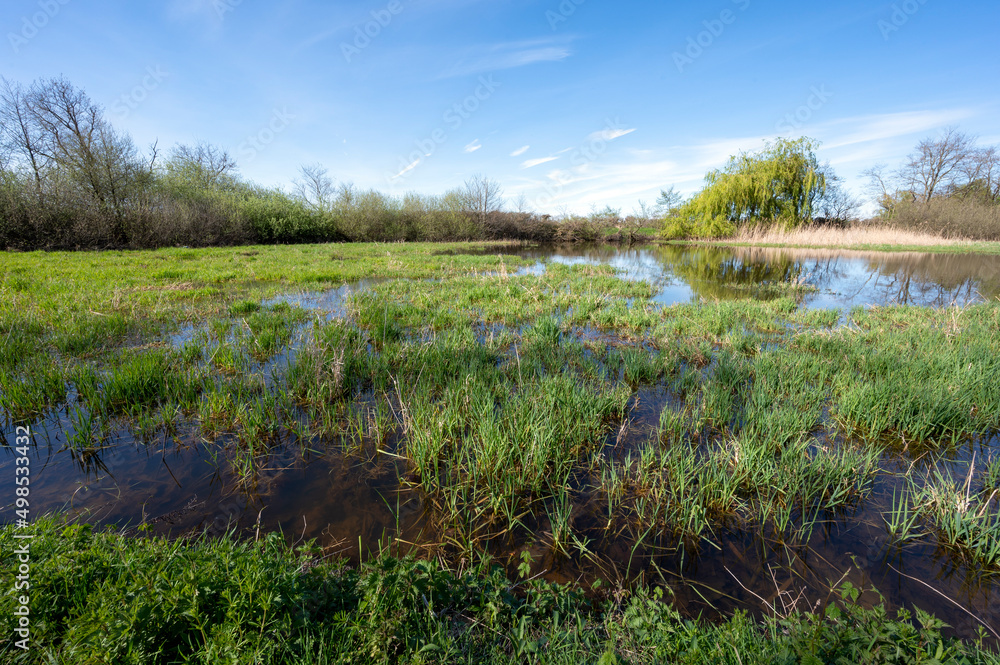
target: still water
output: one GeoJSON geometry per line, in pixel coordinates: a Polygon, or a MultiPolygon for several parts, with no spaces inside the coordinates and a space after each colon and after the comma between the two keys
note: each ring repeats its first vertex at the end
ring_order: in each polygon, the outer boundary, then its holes
{"type": "Polygon", "coordinates": [[[572,264],[607,264],[619,269],[623,278],[649,281],[661,289],[652,300],[664,305],[701,300],[711,301],[743,298],[772,299],[792,293],[802,307],[847,310],[855,306],[888,305],[912,305],[938,307],[975,303],[1000,298],[1000,256],[971,254],[861,252],[844,250],[698,247],[671,246],[628,248],[601,245],[592,247],[562,246],[509,252],[540,261],[523,272],[536,273],[544,271],[544,261],[572,264]]]}

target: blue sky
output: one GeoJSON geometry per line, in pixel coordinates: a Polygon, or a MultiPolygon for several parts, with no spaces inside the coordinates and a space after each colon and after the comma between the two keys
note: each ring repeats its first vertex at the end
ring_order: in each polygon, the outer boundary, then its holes
{"type": "Polygon", "coordinates": [[[731,153],[760,147],[766,138],[807,135],[824,142],[819,152],[858,194],[864,187],[857,174],[878,161],[895,165],[923,138],[954,124],[990,143],[1000,143],[1000,55],[995,36],[1000,10],[995,0],[801,3],[782,0],[714,0],[710,2],[610,2],[606,0],[381,0],[349,2],[222,0],[6,0],[0,8],[0,75],[27,83],[38,77],[65,75],[107,108],[109,117],[145,146],[158,139],[161,148],[202,139],[225,147],[236,157],[245,176],[265,184],[289,186],[300,164],[323,163],[337,180],[394,193],[440,194],[480,172],[500,181],[509,200],[523,193],[530,207],[541,212],[583,212],[610,204],[630,212],[640,199],[652,203],[660,189],[671,185],[688,194],[698,190],[706,171],[722,165],[731,153]]]}

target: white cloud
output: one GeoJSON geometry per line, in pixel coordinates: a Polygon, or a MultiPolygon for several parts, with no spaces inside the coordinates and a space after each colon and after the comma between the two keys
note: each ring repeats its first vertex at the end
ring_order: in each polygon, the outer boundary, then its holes
{"type": "Polygon", "coordinates": [[[522,155],[526,153],[530,149],[530,145],[527,145],[514,151],[509,155],[512,157],[517,157],[522,155]]]}
{"type": "Polygon", "coordinates": [[[422,160],[420,159],[416,159],[400,171],[400,172],[393,176],[393,180],[397,179],[416,168],[420,164],[422,160]]]}
{"type": "Polygon", "coordinates": [[[472,153],[482,148],[483,147],[479,140],[477,139],[464,147],[464,151],[467,153],[472,153]]]}
{"type": "MultiPolygon", "coordinates": [[[[609,154],[570,168],[552,170],[543,177],[524,178],[516,185],[532,197],[538,209],[544,212],[554,212],[564,207],[579,213],[585,212],[593,205],[630,206],[638,199],[653,200],[661,188],[673,185],[687,196],[703,188],[705,172],[724,166],[730,157],[744,151],[758,150],[768,141],[777,138],[777,133],[764,135],[708,139],[700,142],[657,149],[627,150],[627,157],[615,159],[609,154]]],[[[856,193],[862,192],[863,182],[857,176],[860,170],[877,162],[898,163],[920,138],[947,125],[955,124],[976,114],[972,109],[959,108],[934,111],[919,111],[850,117],[812,125],[807,133],[822,142],[817,154],[822,162],[829,160],[856,193]]],[[[611,140],[614,135],[622,136],[635,130],[609,130],[593,133],[589,139],[611,140]]]]}
{"type": "Polygon", "coordinates": [[[817,125],[816,130],[820,136],[833,134],[837,136],[824,143],[823,148],[832,149],[878,140],[883,140],[918,133],[927,132],[965,119],[975,114],[971,109],[953,109],[940,111],[919,111],[852,117],[817,125]]]}
{"type": "Polygon", "coordinates": [[[520,67],[542,62],[557,62],[568,58],[572,53],[568,46],[551,39],[542,39],[529,41],[496,44],[471,49],[450,68],[441,74],[440,78],[447,78],[478,74],[520,67]]]}
{"type": "Polygon", "coordinates": [[[616,129],[609,128],[593,133],[588,136],[588,141],[594,142],[602,140],[609,141],[628,135],[636,131],[636,128],[626,129],[616,129]]]}
{"type": "Polygon", "coordinates": [[[521,165],[521,169],[528,169],[546,163],[554,161],[560,158],[557,157],[544,157],[546,158],[541,158],[524,161],[521,165]]]}

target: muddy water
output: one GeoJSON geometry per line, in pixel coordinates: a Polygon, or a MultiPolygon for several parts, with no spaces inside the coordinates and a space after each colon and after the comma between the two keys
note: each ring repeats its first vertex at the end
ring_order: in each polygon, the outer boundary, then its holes
{"type": "MultiPolygon", "coordinates": [[[[208,441],[193,427],[139,442],[127,427],[111,433],[102,449],[80,456],[65,445],[73,433],[67,410],[52,413],[33,425],[32,514],[60,511],[94,523],[175,536],[193,533],[221,534],[232,529],[244,537],[279,528],[290,542],[314,538],[330,550],[355,559],[383,549],[424,554],[455,554],[446,544],[450,534],[436,529],[432,501],[406,485],[406,468],[391,453],[404,443],[395,438],[379,450],[369,441],[347,453],[341,440],[300,441],[288,431],[256,463],[259,473],[242,479],[232,470],[239,443],[224,436],[208,441]]],[[[1000,632],[1000,585],[995,578],[976,574],[928,539],[898,547],[889,544],[881,515],[889,507],[896,482],[887,474],[878,481],[873,497],[848,512],[827,515],[808,541],[788,544],[735,524],[717,529],[714,539],[677,555],[672,541],[635,546],[635,537],[607,535],[597,501],[582,490],[573,494],[573,529],[589,542],[589,554],[555,555],[544,514],[527,519],[535,533],[489,543],[488,551],[513,568],[522,549],[533,553],[536,572],[552,580],[658,584],[670,588],[679,608],[691,615],[723,616],[740,607],[762,614],[766,607],[809,609],[830,599],[830,588],[844,582],[878,591],[892,607],[918,607],[938,614],[960,635],[972,637],[981,622],[1000,632]]],[[[663,305],[702,299],[794,297],[803,307],[836,308],[899,303],[932,306],[961,305],[1000,298],[1000,261],[998,257],[675,247],[630,249],[573,247],[522,250],[517,253],[541,262],[525,272],[544,271],[544,261],[609,264],[621,270],[623,278],[648,280],[659,288],[655,301],[663,305]]],[[[655,432],[661,411],[675,399],[665,387],[640,388],[633,397],[627,425],[608,433],[605,450],[622,456],[655,432]]],[[[277,298],[332,318],[345,316],[344,301],[367,284],[277,298]]],[[[1000,454],[1000,437],[972,441],[953,453],[955,475],[964,474],[972,460],[1000,454]]],[[[285,365],[308,334],[306,325],[289,348],[259,370],[268,377],[285,365]]],[[[12,473],[14,432],[4,426],[8,446],[0,454],[0,475],[12,473]]],[[[190,328],[168,339],[180,346],[197,332],[190,328]]],[[[13,511],[6,505],[2,522],[12,521],[13,511]]],[[[899,462],[886,458],[887,471],[899,462]]],[[[879,602],[873,592],[862,600],[879,602]]]]}

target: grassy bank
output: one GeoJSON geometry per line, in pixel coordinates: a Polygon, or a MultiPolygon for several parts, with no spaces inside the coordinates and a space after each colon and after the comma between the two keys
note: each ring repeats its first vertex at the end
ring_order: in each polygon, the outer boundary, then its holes
{"type": "MultiPolygon", "coordinates": [[[[857,603],[857,591],[848,586],[821,599],[821,613],[780,612],[758,622],[741,613],[718,625],[682,619],[659,595],[644,592],[600,594],[606,599],[584,597],[581,591],[533,580],[510,581],[501,570],[482,565],[451,573],[432,561],[398,560],[382,556],[356,569],[324,559],[314,547],[289,548],[277,537],[242,543],[229,539],[187,542],[125,537],[46,519],[33,525],[31,581],[31,649],[22,652],[8,638],[0,648],[5,663],[297,663],[734,663],[997,663],[997,655],[980,644],[960,642],[942,637],[942,624],[928,615],[891,614],[879,605],[868,610],[857,603]]],[[[14,530],[3,528],[0,538],[5,564],[13,569],[14,530]]],[[[3,596],[0,609],[9,618],[17,607],[11,593],[3,596]]]]}
{"type": "MultiPolygon", "coordinates": [[[[939,625],[921,614],[920,628],[849,601],[831,615],[788,615],[759,623],[740,615],[716,625],[681,620],[676,609],[640,593],[591,606],[576,586],[557,588],[508,578],[468,562],[490,560],[530,577],[560,568],[587,588],[600,578],[614,588],[643,587],[674,575],[683,580],[701,558],[725,548],[744,553],[747,579],[766,564],[786,574],[836,530],[862,529],[877,544],[872,560],[918,552],[991,587],[1000,572],[1000,459],[992,445],[1000,425],[1000,307],[995,303],[960,308],[874,307],[841,311],[800,309],[795,281],[769,302],[747,299],[658,306],[651,283],[622,280],[610,266],[548,264],[543,274],[518,274],[525,261],[474,245],[390,245],[378,244],[2,256],[0,398],[6,428],[48,420],[62,438],[34,441],[36,456],[97,460],[115,446],[200,447],[218,463],[220,482],[264,497],[275,454],[290,448],[345,460],[358,483],[380,474],[394,477],[383,500],[398,528],[362,543],[358,533],[339,534],[338,554],[366,562],[370,551],[419,554],[425,564],[379,559],[351,572],[340,559],[316,563],[317,551],[296,553],[250,524],[234,525],[240,538],[196,544],[100,534],[43,520],[33,553],[36,564],[40,634],[59,659],[84,662],[102,653],[137,662],[162,648],[162,663],[183,652],[208,663],[234,652],[241,662],[320,662],[363,653],[375,661],[529,661],[532,648],[547,662],[620,661],[733,662],[827,662],[892,662],[883,645],[899,642],[909,654],[986,660],[970,643],[939,642],[939,625]],[[412,499],[422,508],[411,523],[398,506],[412,499]],[[307,295],[366,279],[364,289],[307,295]]],[[[852,549],[807,587],[814,603],[845,579],[861,586],[852,549]]],[[[34,514],[64,506],[67,496],[46,496],[32,493],[34,514]]],[[[92,470],[83,463],[62,489],[71,496],[92,470]]],[[[159,530],[142,511],[134,516],[130,533],[159,530]]]]}

